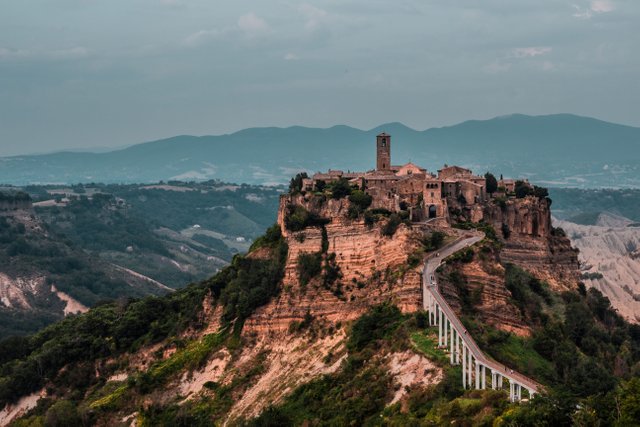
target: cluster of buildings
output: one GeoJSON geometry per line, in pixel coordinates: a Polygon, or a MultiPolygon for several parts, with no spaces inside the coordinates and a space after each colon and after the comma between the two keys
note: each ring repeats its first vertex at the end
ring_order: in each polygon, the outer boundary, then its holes
{"type": "MultiPolygon", "coordinates": [[[[412,220],[422,220],[447,217],[450,207],[464,208],[485,201],[488,196],[486,190],[486,180],[484,176],[474,175],[471,170],[456,166],[446,165],[435,174],[410,162],[400,166],[394,166],[391,162],[391,136],[385,133],[376,136],[376,169],[365,172],[345,172],[338,170],[330,170],[325,173],[316,173],[312,177],[303,180],[303,191],[315,191],[332,182],[343,179],[364,189],[373,199],[372,208],[386,208],[391,211],[406,210],[410,212],[412,220]]],[[[512,192],[515,186],[514,180],[501,180],[498,184],[508,192],[512,192]]]]}

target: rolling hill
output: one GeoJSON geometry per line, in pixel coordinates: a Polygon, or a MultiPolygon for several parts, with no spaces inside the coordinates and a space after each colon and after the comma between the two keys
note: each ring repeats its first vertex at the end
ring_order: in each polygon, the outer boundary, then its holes
{"type": "Polygon", "coordinates": [[[101,182],[112,183],[151,182],[170,179],[189,180],[219,179],[224,181],[257,184],[285,183],[296,171],[305,170],[312,172],[332,168],[367,170],[374,164],[374,151],[371,145],[375,135],[383,130],[393,136],[393,163],[400,164],[410,160],[434,170],[446,163],[463,165],[482,173],[487,170],[507,176],[524,176],[543,185],[587,188],[602,187],[635,187],[640,185],[640,128],[631,127],[568,114],[533,116],[515,114],[483,121],[471,120],[453,126],[417,131],[398,123],[390,123],[365,131],[346,126],[336,126],[326,129],[300,127],[278,128],[252,128],[225,135],[213,136],[177,136],[104,153],[70,152],[0,158],[0,184],[101,182]]]}

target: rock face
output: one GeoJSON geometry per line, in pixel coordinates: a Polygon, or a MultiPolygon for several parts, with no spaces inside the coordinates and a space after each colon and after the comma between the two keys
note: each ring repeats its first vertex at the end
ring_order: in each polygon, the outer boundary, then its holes
{"type": "Polygon", "coordinates": [[[402,223],[393,236],[383,236],[382,231],[382,222],[369,227],[362,218],[351,221],[346,215],[349,204],[348,199],[328,200],[319,205],[299,195],[282,197],[278,219],[289,247],[283,282],[284,290],[274,302],[258,310],[245,325],[250,330],[267,329],[274,332],[287,330],[292,321],[301,321],[307,312],[313,316],[333,323],[352,320],[360,316],[371,306],[390,299],[404,312],[414,312],[422,306],[421,279],[419,268],[407,268],[407,257],[418,248],[417,232],[402,223]],[[324,226],[328,244],[327,255],[335,254],[335,266],[340,270],[340,277],[330,286],[323,285],[322,274],[310,281],[305,287],[299,281],[298,260],[300,255],[322,252],[323,240],[321,227],[309,227],[295,233],[284,228],[284,214],[291,203],[304,206],[312,213],[331,220],[324,226]]]}
{"type": "Polygon", "coordinates": [[[571,247],[570,239],[552,228],[550,208],[550,202],[546,199],[539,199],[535,197],[507,200],[503,205],[497,204],[489,204],[483,208],[482,214],[485,221],[492,224],[497,233],[504,239],[504,246],[500,254],[501,261],[505,263],[512,263],[529,271],[541,279],[547,281],[554,290],[569,289],[575,287],[579,279],[578,273],[579,267],[577,256],[578,251],[571,247]]]}
{"type": "Polygon", "coordinates": [[[556,224],[564,229],[574,245],[580,250],[579,259],[581,264],[582,280],[587,286],[595,287],[611,300],[612,305],[628,320],[636,323],[640,322],[640,251],[640,228],[632,226],[632,222],[626,219],[607,214],[601,214],[596,225],[581,225],[565,221],[556,221],[556,224]]]}

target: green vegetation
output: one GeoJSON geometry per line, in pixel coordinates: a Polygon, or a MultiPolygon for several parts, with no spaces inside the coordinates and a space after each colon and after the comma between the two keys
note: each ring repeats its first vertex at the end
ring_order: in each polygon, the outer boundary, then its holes
{"type": "Polygon", "coordinates": [[[388,304],[383,304],[373,307],[370,311],[364,315],[353,325],[347,346],[351,351],[360,351],[374,341],[389,337],[397,328],[402,320],[402,316],[400,310],[395,306],[388,304]]]}
{"type": "Polygon", "coordinates": [[[532,185],[524,181],[519,180],[515,182],[515,192],[516,198],[523,198],[529,196],[534,196],[541,199],[548,198],[549,194],[547,188],[532,185]]]}
{"type": "Polygon", "coordinates": [[[495,176],[489,172],[487,172],[486,174],[485,172],[486,191],[488,194],[492,194],[496,192],[498,189],[498,182],[495,176]]]}
{"type": "Polygon", "coordinates": [[[436,361],[442,366],[446,366],[449,361],[449,359],[443,350],[437,348],[437,338],[432,335],[428,334],[423,331],[416,331],[411,334],[411,340],[417,349],[431,360],[436,361]]]}
{"type": "Polygon", "coordinates": [[[258,307],[266,303],[279,292],[279,284],[283,276],[288,249],[287,245],[278,228],[271,230],[262,243],[271,249],[269,257],[260,258],[236,255],[231,264],[211,279],[205,282],[215,297],[220,299],[225,308],[223,318],[225,322],[235,321],[237,325],[242,325],[245,319],[258,307]]]}
{"type": "Polygon", "coordinates": [[[0,202],[14,203],[17,202],[26,202],[31,201],[31,197],[27,193],[20,191],[10,192],[6,192],[0,191],[0,202]]]}
{"type": "Polygon", "coordinates": [[[426,251],[434,251],[441,248],[443,244],[446,237],[445,233],[438,231],[434,231],[428,235],[423,236],[421,242],[423,246],[426,251]]]}
{"type": "Polygon", "coordinates": [[[368,194],[361,190],[353,190],[349,197],[350,204],[348,212],[348,216],[352,219],[356,219],[361,216],[372,203],[372,196],[368,195],[368,194]]]}
{"type": "Polygon", "coordinates": [[[306,172],[302,172],[295,175],[295,177],[290,180],[289,189],[290,194],[294,194],[298,193],[302,190],[303,180],[308,178],[308,174],[306,172]]]}
{"type": "Polygon", "coordinates": [[[308,227],[320,227],[330,222],[331,219],[323,218],[316,214],[308,211],[307,209],[299,205],[289,205],[284,219],[285,227],[291,231],[300,231],[308,227]]]}
{"type": "Polygon", "coordinates": [[[346,178],[339,178],[338,180],[334,181],[327,185],[327,189],[330,191],[332,199],[340,199],[350,195],[357,188],[352,186],[346,178]]]}
{"type": "Polygon", "coordinates": [[[537,326],[541,325],[549,320],[548,314],[544,312],[544,308],[551,306],[554,302],[550,291],[548,285],[527,272],[518,267],[508,263],[505,267],[505,283],[506,287],[510,292],[515,304],[520,310],[523,316],[529,324],[537,326]]]}
{"type": "MultiPolygon", "coordinates": [[[[167,359],[155,363],[145,372],[139,375],[130,382],[142,393],[147,393],[161,385],[165,384],[168,379],[177,374],[186,370],[191,371],[202,366],[212,352],[221,346],[227,337],[227,332],[224,330],[216,334],[211,334],[205,335],[201,340],[194,340],[188,343],[177,351],[167,359]]],[[[95,402],[91,405],[98,405],[95,402]]]]}
{"type": "MultiPolygon", "coordinates": [[[[84,314],[67,318],[29,337],[11,339],[0,342],[0,406],[39,389],[48,381],[53,381],[59,387],[84,390],[96,383],[94,361],[102,358],[111,358],[178,335],[188,327],[197,329],[202,327],[200,312],[205,295],[212,293],[224,306],[223,319],[228,326],[234,321],[234,332],[239,333],[246,318],[258,307],[264,304],[278,292],[288,247],[279,233],[272,232],[261,241],[272,253],[264,259],[236,256],[230,266],[208,281],[189,286],[163,298],[154,297],[103,304],[84,314]]],[[[141,384],[156,384],[177,370],[198,365],[219,342],[220,338],[212,335],[190,344],[166,361],[156,366],[147,374],[138,379],[141,384]]]]}
{"type": "Polygon", "coordinates": [[[301,253],[298,257],[297,264],[299,279],[301,286],[305,287],[309,282],[311,280],[319,275],[322,271],[322,252],[317,252],[313,253],[301,253]]]}
{"type": "Polygon", "coordinates": [[[586,272],[581,274],[581,278],[584,280],[596,280],[603,279],[604,275],[603,277],[602,273],[596,272],[586,272]]]}
{"type": "Polygon", "coordinates": [[[394,235],[401,223],[403,223],[403,218],[397,213],[392,213],[389,217],[388,221],[383,227],[381,231],[383,236],[391,237],[394,235]]]}

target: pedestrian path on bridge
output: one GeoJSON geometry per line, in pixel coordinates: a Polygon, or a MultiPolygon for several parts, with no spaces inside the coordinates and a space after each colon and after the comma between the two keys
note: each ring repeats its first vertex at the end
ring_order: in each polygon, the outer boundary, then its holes
{"type": "Polygon", "coordinates": [[[451,365],[462,365],[462,384],[464,388],[487,389],[487,377],[490,378],[490,389],[504,389],[504,379],[508,380],[510,401],[515,402],[520,401],[523,397],[523,389],[530,398],[542,390],[542,386],[533,380],[515,371],[496,361],[483,353],[438,289],[435,275],[435,271],[442,263],[445,258],[480,241],[484,238],[484,234],[479,232],[470,232],[441,249],[439,253],[426,259],[423,270],[423,308],[428,312],[429,326],[438,326],[438,347],[448,348],[451,365]]]}

